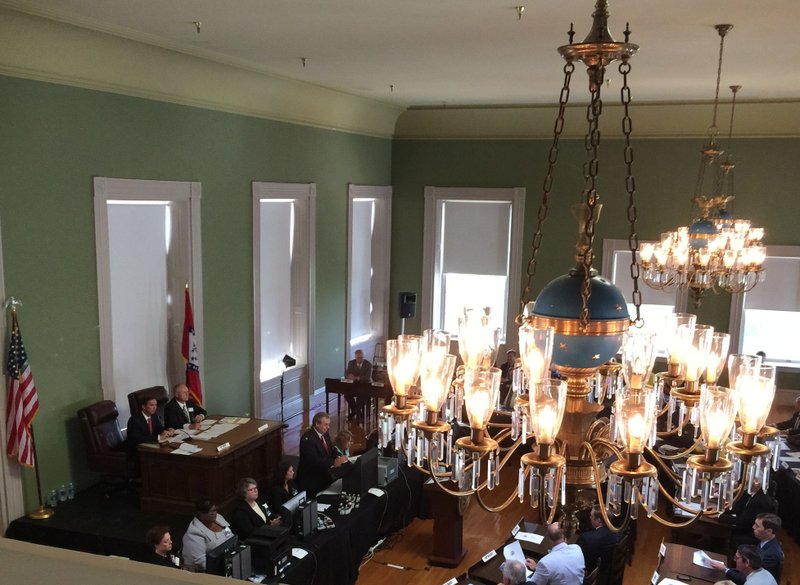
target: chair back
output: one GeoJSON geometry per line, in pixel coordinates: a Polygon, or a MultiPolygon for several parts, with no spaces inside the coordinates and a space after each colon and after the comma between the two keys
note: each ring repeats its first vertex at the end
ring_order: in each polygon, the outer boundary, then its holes
{"type": "Polygon", "coordinates": [[[128,399],[131,415],[134,415],[140,411],[141,404],[153,398],[157,399],[157,413],[161,420],[164,421],[164,408],[168,400],[168,394],[167,389],[163,386],[155,386],[138,390],[128,394],[128,399]]]}
{"type": "Polygon", "coordinates": [[[125,439],[122,434],[118,420],[118,411],[114,401],[104,400],[78,410],[79,425],[84,440],[89,467],[92,471],[116,475],[127,475],[127,457],[125,447],[125,439]]]}
{"type": "MultiPolygon", "coordinates": [[[[599,585],[622,585],[628,556],[628,549],[630,545],[630,535],[628,531],[620,532],[620,537],[615,547],[611,556],[610,564],[607,575],[599,575],[598,582],[599,585]],[[606,577],[605,581],[602,577],[606,577]]],[[[603,563],[601,561],[601,568],[603,563]]]]}
{"type": "Polygon", "coordinates": [[[601,562],[597,564],[593,570],[584,576],[582,585],[596,585],[597,583],[599,572],[602,564],[602,560],[601,562]]]}

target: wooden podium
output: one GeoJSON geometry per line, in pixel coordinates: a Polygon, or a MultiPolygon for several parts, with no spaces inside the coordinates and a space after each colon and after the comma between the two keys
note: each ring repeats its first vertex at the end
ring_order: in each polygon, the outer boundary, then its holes
{"type": "MultiPolygon", "coordinates": [[[[458,567],[468,551],[463,546],[463,512],[468,502],[468,497],[451,495],[438,488],[436,483],[425,483],[424,489],[434,521],[433,534],[433,549],[428,558],[432,565],[448,567],[458,567]]],[[[449,482],[443,482],[448,488],[457,489],[456,484],[449,482]]]]}

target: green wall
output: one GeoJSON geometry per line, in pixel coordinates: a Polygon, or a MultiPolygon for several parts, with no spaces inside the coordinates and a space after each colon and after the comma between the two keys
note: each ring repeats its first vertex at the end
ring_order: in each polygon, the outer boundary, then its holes
{"type": "MultiPolygon", "coordinates": [[[[202,367],[209,410],[240,415],[250,411],[253,367],[252,181],[313,182],[317,185],[315,368],[317,388],[328,373],[341,371],[344,361],[347,224],[347,183],[390,184],[392,141],[52,84],[0,76],[0,209],[6,294],[24,300],[19,319],[42,405],[35,426],[43,488],[47,490],[71,479],[81,485],[89,481],[74,413],[80,408],[101,399],[96,270],[92,178],[97,176],[202,182],[202,241],[205,359],[202,367]]],[[[35,504],[35,485],[32,474],[25,474],[26,505],[35,504]]]]}
{"type": "MultiPolygon", "coordinates": [[[[398,291],[421,291],[422,281],[423,187],[523,187],[527,189],[523,275],[530,253],[530,243],[535,227],[551,140],[395,140],[392,159],[393,204],[392,247],[392,302],[396,304],[398,291]]],[[[749,139],[734,141],[732,151],[737,168],[735,212],[766,228],[766,244],[800,245],[800,232],[797,228],[800,202],[795,192],[800,181],[800,139],[749,139]]],[[[634,142],[634,170],[638,216],[636,227],[641,239],[658,239],[661,232],[687,223],[699,164],[700,139],[647,139],[634,142]]],[[[539,268],[533,282],[534,295],[552,279],[568,270],[573,264],[577,227],[569,212],[569,205],[580,200],[583,184],[584,141],[562,140],[538,264],[539,268]]],[[[621,140],[605,140],[601,143],[598,191],[604,206],[596,234],[597,269],[602,268],[602,238],[628,238],[627,198],[621,140]]],[[[697,312],[699,320],[727,332],[730,307],[730,295],[705,298],[697,312]]],[[[781,375],[779,388],[800,388],[799,376],[781,375]]],[[[391,332],[397,333],[401,327],[393,304],[391,332]]],[[[407,322],[407,333],[420,330],[419,317],[407,322]]]]}

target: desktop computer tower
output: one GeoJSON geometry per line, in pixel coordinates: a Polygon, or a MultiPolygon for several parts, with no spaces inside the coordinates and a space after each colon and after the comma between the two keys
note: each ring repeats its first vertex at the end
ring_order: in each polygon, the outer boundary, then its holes
{"type": "Polygon", "coordinates": [[[242,580],[247,580],[252,574],[251,546],[240,544],[226,558],[226,565],[230,567],[230,572],[226,571],[231,578],[242,580]]]}
{"type": "Polygon", "coordinates": [[[399,473],[398,460],[393,457],[386,457],[378,456],[378,478],[377,485],[383,487],[389,484],[397,478],[399,473]]]}
{"type": "Polygon", "coordinates": [[[295,531],[298,536],[305,537],[311,534],[317,527],[317,500],[310,500],[298,507],[295,517],[295,531]]]}

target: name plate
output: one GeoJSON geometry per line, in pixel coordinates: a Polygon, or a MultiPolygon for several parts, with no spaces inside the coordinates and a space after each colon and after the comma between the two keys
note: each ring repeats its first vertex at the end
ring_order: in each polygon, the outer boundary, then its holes
{"type": "Polygon", "coordinates": [[[454,577],[452,578],[443,584],[444,585],[456,585],[456,584],[458,581],[456,577],[454,577]]]}
{"type": "Polygon", "coordinates": [[[517,526],[516,524],[512,530],[511,535],[514,536],[519,532],[520,528],[519,523],[517,526]]]}
{"type": "Polygon", "coordinates": [[[258,432],[261,432],[265,430],[269,427],[269,423],[265,423],[258,427],[258,432]]]}
{"type": "Polygon", "coordinates": [[[493,550],[484,555],[481,560],[485,563],[497,555],[497,551],[493,550]]]}
{"type": "Polygon", "coordinates": [[[664,556],[665,558],[666,551],[666,547],[664,543],[662,542],[660,546],[659,552],[659,556],[663,558],[664,556]]]}
{"type": "Polygon", "coordinates": [[[657,571],[654,571],[654,572],[651,579],[651,584],[654,585],[658,582],[659,576],[659,575],[657,571]]]}
{"type": "Polygon", "coordinates": [[[225,443],[219,445],[216,449],[218,453],[219,453],[226,450],[230,448],[231,446],[229,442],[225,442],[225,443]]]}

